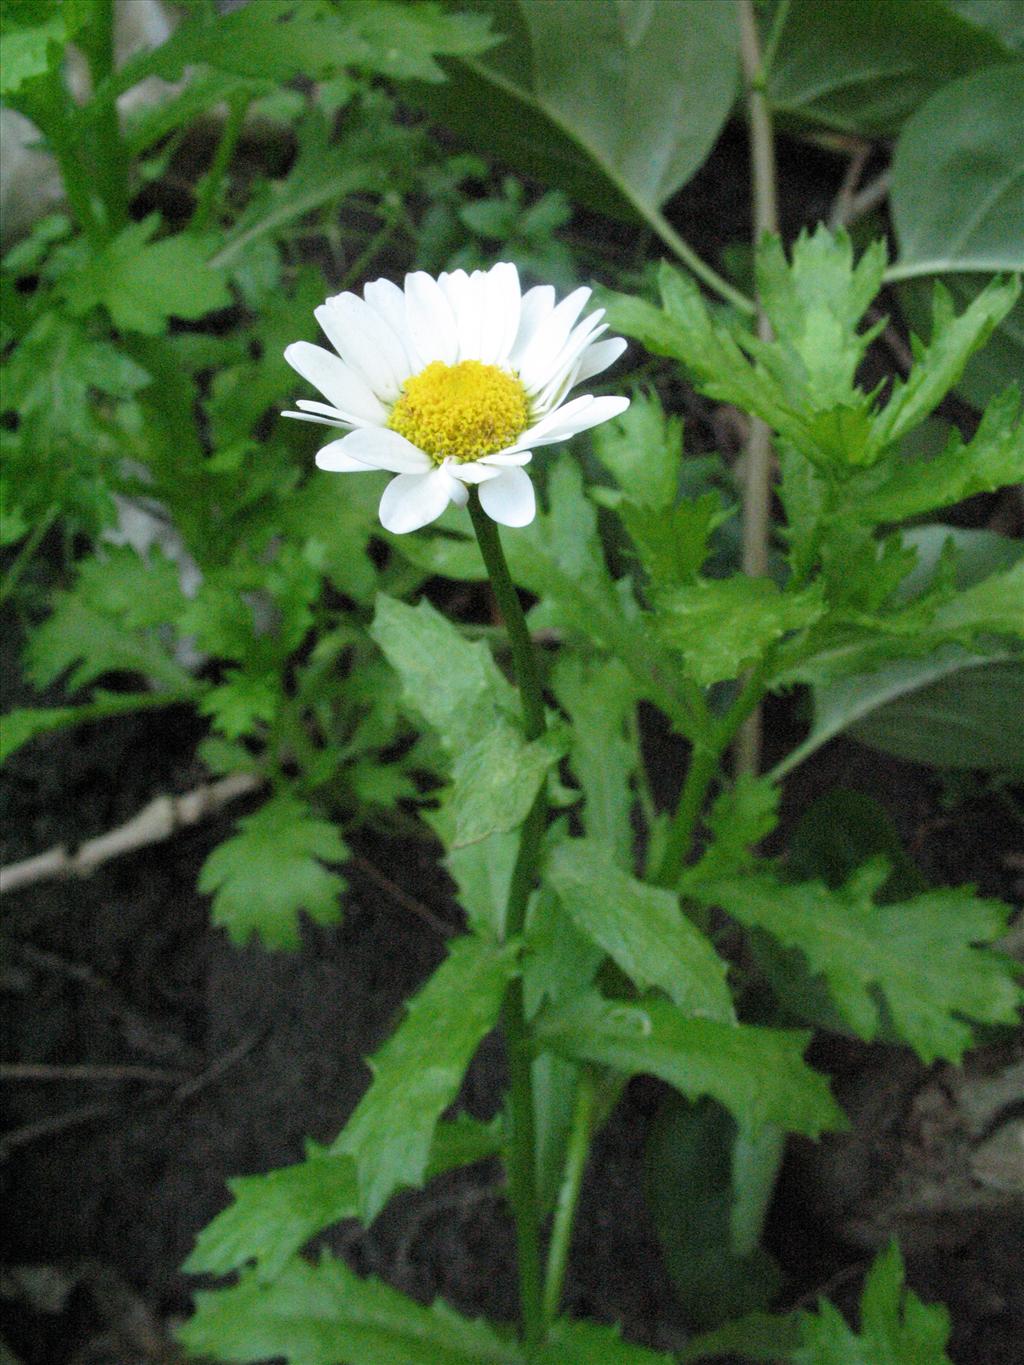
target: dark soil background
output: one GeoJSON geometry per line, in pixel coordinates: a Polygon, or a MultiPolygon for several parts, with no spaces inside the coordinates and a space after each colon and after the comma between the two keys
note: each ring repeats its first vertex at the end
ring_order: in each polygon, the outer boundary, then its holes
{"type": "MultiPolygon", "coordinates": [[[[341,926],[308,931],[297,955],[235,949],[209,924],[208,903],[195,890],[199,867],[247,807],[244,803],[149,850],[111,862],[86,881],[42,884],[10,895],[5,910],[0,1005],[6,1063],[151,1068],[153,1079],[6,1080],[0,1186],[6,1209],[0,1331],[25,1365],[129,1365],[177,1359],[170,1336],[197,1285],[178,1271],[199,1230],[228,1202],[226,1179],[300,1160],[306,1136],[327,1142],[337,1134],[369,1079],[363,1060],[389,1034],[403,1003],[439,962],[461,916],[431,844],[359,841],[341,926]]],[[[901,1237],[916,1292],[948,1303],[955,1323],[952,1354],[958,1365],[1020,1365],[1024,1358],[1024,1202],[998,1188],[998,1140],[1020,1107],[1021,1041],[1002,1037],[973,1053],[964,1068],[922,1067],[908,1052],[824,1038],[813,1053],[855,1119],[853,1134],[792,1147],[771,1214],[767,1240],[790,1278],[779,1306],[809,1305],[824,1291],[851,1314],[867,1264],[894,1233],[901,1237]]],[[[186,791],[204,778],[191,758],[202,729],[185,710],[112,722],[28,744],[2,771],[3,862],[88,839],[125,821],[158,793],[186,791]]],[[[642,1198],[644,1138],[663,1088],[643,1079],[631,1084],[593,1152],[571,1260],[566,1304],[573,1313],[621,1323],[627,1337],[666,1349],[682,1346],[687,1334],[642,1198]]],[[[423,1301],[439,1294],[466,1313],[511,1318],[515,1312],[512,1240],[495,1166],[461,1171],[397,1199],[370,1230],[346,1224],[325,1239],[361,1273],[374,1273],[423,1301]]],[[[1019,824],[980,782],[951,808],[938,775],[837,740],[796,772],[787,787],[784,833],[816,797],[839,787],[870,793],[885,807],[926,878],[938,884],[976,883],[980,891],[1019,904],[1024,886],[1019,824]]],[[[707,225],[730,222],[740,237],[747,212],[743,139],[731,132],[678,204],[680,228],[713,259],[707,225]]],[[[844,163],[800,148],[781,157],[782,201],[795,224],[826,213],[844,163]]],[[[461,1103],[482,1118],[496,1111],[504,1078],[501,1043],[489,1038],[471,1069],[461,1103]]],[[[766,730],[769,761],[785,752],[802,733],[794,702],[771,705],[766,730]]],[[[23,702],[14,654],[7,653],[5,708],[23,702]]],[[[667,796],[679,782],[679,754],[668,748],[661,777],[667,796]]],[[[969,515],[983,525],[992,508],[979,504],[969,515]]],[[[710,409],[695,413],[713,433],[710,409]]]]}

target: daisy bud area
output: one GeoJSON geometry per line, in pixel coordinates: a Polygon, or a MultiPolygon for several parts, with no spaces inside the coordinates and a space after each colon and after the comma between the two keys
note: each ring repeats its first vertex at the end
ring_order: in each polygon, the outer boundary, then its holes
{"type": "Polygon", "coordinates": [[[0,662],[2,968],[0,1365],[706,1365],[1021,1365],[1024,1201],[1024,398],[1024,32],[1014,4],[924,0],[802,0],[8,0],[0,6],[0,662]]]}

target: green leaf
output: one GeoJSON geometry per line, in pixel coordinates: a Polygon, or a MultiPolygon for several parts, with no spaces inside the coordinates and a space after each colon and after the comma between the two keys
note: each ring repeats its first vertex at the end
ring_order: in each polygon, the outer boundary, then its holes
{"type": "Polygon", "coordinates": [[[621,490],[636,504],[661,512],[673,506],[678,493],[680,469],[683,453],[683,425],[681,417],[666,415],[655,392],[635,394],[628,409],[613,421],[602,424],[594,430],[593,443],[596,456],[613,477],[621,490]]]}
{"type": "Polygon", "coordinates": [[[599,210],[647,217],[686,183],[705,160],[732,107],[737,83],[737,29],[733,15],[720,5],[707,7],[698,26],[683,7],[641,1],[624,8],[610,0],[578,0],[572,5],[489,3],[504,40],[491,57],[462,64],[449,84],[422,93],[434,115],[474,145],[565,191],[572,199],[599,210]],[[623,107],[631,109],[631,118],[622,119],[623,107]]]}
{"type": "Polygon", "coordinates": [[[435,1128],[444,1109],[455,1099],[465,1071],[482,1038],[495,1026],[508,983],[516,971],[516,945],[496,945],[472,935],[453,941],[447,958],[411,1002],[401,1025],[370,1062],[374,1079],[337,1140],[330,1147],[332,1154],[351,1156],[357,1167],[360,1216],[365,1223],[371,1223],[398,1187],[422,1184],[435,1128]]]}
{"type": "Polygon", "coordinates": [[[316,924],[333,924],[340,916],[339,896],[345,885],[343,878],[325,868],[323,862],[345,862],[349,851],[333,825],[314,815],[305,803],[286,791],[273,796],[258,811],[237,821],[238,833],[214,850],[203,865],[198,884],[200,892],[213,895],[213,922],[225,928],[233,942],[242,946],[257,935],[266,948],[299,948],[299,913],[304,910],[316,924]]]}
{"type": "Polygon", "coordinates": [[[914,0],[914,24],[895,23],[891,0],[847,0],[841,5],[821,5],[815,0],[793,0],[770,71],[768,98],[776,111],[810,123],[869,136],[895,135],[906,118],[933,93],[964,73],[1006,59],[1006,49],[998,40],[957,16],[937,0],[914,0]]]}
{"type": "Polygon", "coordinates": [[[261,724],[271,722],[276,715],[283,697],[280,678],[271,675],[247,673],[240,669],[230,669],[225,677],[225,681],[207,692],[199,707],[201,713],[212,718],[213,728],[228,739],[235,739],[259,729],[261,724]]]}
{"type": "Polygon", "coordinates": [[[4,762],[17,750],[34,737],[76,723],[78,708],[71,707],[30,709],[18,708],[5,712],[0,720],[0,763],[4,762]]]}
{"type": "Polygon", "coordinates": [[[544,1343],[531,1357],[532,1365],[585,1365],[672,1365],[673,1356],[624,1341],[620,1336],[618,1328],[581,1320],[561,1319],[552,1324],[544,1343]]]}
{"type": "Polygon", "coordinates": [[[771,580],[737,575],[729,579],[701,580],[693,585],[673,588],[658,595],[656,621],[659,636],[670,646],[683,652],[685,672],[702,686],[736,678],[744,668],[758,661],[777,640],[787,633],[808,626],[821,616],[826,608],[818,587],[783,594],[771,580]]]}
{"type": "Polygon", "coordinates": [[[749,866],[753,859],[752,849],[773,831],[778,821],[778,811],[781,794],[780,787],[769,778],[740,773],[732,785],[719,793],[705,818],[705,823],[711,836],[711,842],[698,863],[684,874],[684,887],[688,878],[695,878],[735,874],[749,866]]]}
{"type": "MultiPolygon", "coordinates": [[[[358,1189],[355,1163],[347,1156],[336,1156],[316,1144],[308,1143],[306,1160],[262,1174],[231,1179],[228,1183],[234,1201],[200,1232],[194,1249],[182,1268],[190,1274],[226,1275],[255,1260],[257,1279],[273,1280],[297,1252],[320,1231],[335,1223],[358,1216],[358,1189]]],[[[438,1124],[428,1160],[426,1178],[497,1154],[501,1144],[500,1122],[485,1124],[461,1114],[450,1122],[438,1124]]]]}
{"type": "Polygon", "coordinates": [[[1003,903],[977,898],[969,888],[931,891],[904,902],[880,906],[872,899],[888,872],[884,864],[868,863],[840,889],[830,890],[822,881],[785,885],[767,872],[700,884],[691,889],[708,904],[719,905],[745,927],[765,930],[785,946],[799,949],[814,972],[822,973],[840,1015],[857,1035],[867,1040],[877,1037],[882,1022],[877,995],[881,996],[898,1037],[913,1047],[927,1064],[939,1057],[958,1061],[974,1035],[963,1019],[992,1024],[1014,1024],[1023,995],[1014,983],[1012,964],[979,944],[988,944],[1003,934],[1010,911],[1003,903]]]}
{"type": "Polygon", "coordinates": [[[750,1360],[770,1362],[774,1365],[781,1361],[790,1361],[792,1352],[799,1346],[801,1334],[797,1315],[777,1316],[756,1312],[748,1314],[689,1340],[677,1358],[679,1365],[693,1365],[711,1358],[739,1356],[750,1360]]]}
{"type": "Polygon", "coordinates": [[[735,1018],[727,979],[727,965],[719,956],[708,939],[682,913],[675,893],[641,883],[615,865],[601,842],[589,840],[569,840],[553,850],[546,877],[577,926],[606,952],[641,990],[660,987],[685,1013],[732,1024],[735,1018]]]}
{"type": "Polygon", "coordinates": [[[953,430],[944,449],[930,460],[912,459],[878,467],[885,472],[873,489],[852,488],[848,506],[849,514],[871,524],[900,521],[956,504],[979,492],[991,492],[1013,483],[1024,481],[1024,424],[1019,390],[1013,385],[991,400],[972,439],[965,443],[957,430],[953,430]]]}
{"type": "Polygon", "coordinates": [[[662,1103],[648,1133],[645,1155],[645,1192],[671,1279],[690,1325],[707,1327],[756,1308],[764,1308],[780,1287],[781,1277],[770,1256],[757,1246],[768,1198],[758,1196],[752,1237],[741,1248],[731,1227],[742,1200],[749,1203],[756,1184],[770,1198],[784,1138],[772,1125],[763,1126],[761,1141],[744,1138],[734,1118],[707,1099],[693,1106],[672,1093],[662,1103]],[[746,1171],[737,1156],[750,1157],[759,1146],[766,1146],[766,1179],[756,1179],[751,1160],[746,1171]],[[688,1210],[685,1220],[678,1216],[681,1206],[688,1210]]]}
{"type": "Polygon", "coordinates": [[[817,1314],[800,1313],[801,1345],[788,1358],[796,1365],[953,1365],[945,1349],[952,1331],[948,1313],[943,1305],[926,1305],[904,1286],[904,1266],[898,1245],[894,1242],[877,1256],[867,1277],[861,1301],[861,1335],[855,1334],[831,1303],[820,1299],[817,1314]]]}
{"type": "Polygon", "coordinates": [[[624,868],[630,865],[634,833],[630,822],[634,799],[631,782],[640,760],[633,734],[638,687],[620,660],[594,661],[566,651],[560,655],[553,679],[555,695],[571,719],[569,762],[584,791],[585,802],[581,819],[587,836],[605,848],[613,861],[624,868]]]}
{"type": "Polygon", "coordinates": [[[160,220],[155,214],[141,222],[130,224],[77,272],[65,287],[68,304],[74,314],[83,314],[99,304],[106,307],[116,328],[155,336],[164,331],[171,316],[195,320],[232,302],[224,277],[208,266],[203,245],[195,238],[182,234],[150,242],[160,220]]]}
{"type": "Polygon", "coordinates": [[[347,0],[341,9],[303,0],[262,0],[252,13],[231,12],[223,15],[199,5],[160,48],[137,55],[100,93],[110,99],[153,74],[168,80],[178,80],[186,66],[203,63],[250,80],[283,83],[300,75],[318,81],[350,67],[389,77],[439,81],[444,77],[433,56],[474,54],[490,48],[495,40],[483,15],[446,14],[437,4],[404,5],[384,0],[347,0]]]}
{"type": "Polygon", "coordinates": [[[88,14],[81,5],[61,4],[56,0],[8,0],[0,17],[0,35],[3,47],[2,73],[0,77],[0,96],[17,107],[16,97],[26,83],[51,71],[61,60],[66,43],[74,38],[88,14]]]}
{"type": "Polygon", "coordinates": [[[457,886],[459,903],[466,913],[469,924],[476,933],[498,939],[503,935],[509,888],[520,841],[516,830],[491,835],[478,843],[451,849],[444,860],[445,865],[457,886]]]}
{"type": "Polygon", "coordinates": [[[947,0],[948,4],[970,23],[985,30],[1000,40],[1008,50],[1024,51],[1024,14],[1016,0],[947,0]]]}
{"type": "Polygon", "coordinates": [[[892,819],[881,804],[865,793],[839,787],[827,792],[811,803],[801,816],[789,841],[785,864],[786,881],[802,882],[820,877],[830,888],[839,888],[870,858],[883,858],[891,871],[878,892],[878,903],[889,903],[909,898],[928,889],[927,883],[904,849],[892,819]]]}
{"type": "Polygon", "coordinates": [[[516,692],[498,668],[485,642],[467,642],[455,627],[424,599],[414,608],[382,594],[377,598],[375,616],[369,632],[401,679],[405,704],[437,732],[445,746],[455,753],[467,745],[467,739],[486,733],[498,713],[510,718],[518,714],[516,692]]]}
{"type": "Polygon", "coordinates": [[[523,740],[521,731],[499,721],[477,741],[457,753],[452,767],[453,785],[443,807],[444,816],[451,822],[450,846],[455,849],[479,842],[494,834],[513,830],[523,823],[548,774],[563,754],[565,748],[550,734],[530,743],[523,740]]]}
{"type": "Polygon", "coordinates": [[[26,672],[38,688],[47,687],[66,672],[65,689],[74,692],[106,673],[123,671],[141,674],[174,691],[188,690],[193,682],[185,669],[175,661],[153,629],[173,621],[184,603],[176,565],[154,552],[146,561],[128,547],[105,551],[103,556],[82,561],[77,582],[71,590],[55,594],[50,616],[32,632],[25,652],[26,672]]]}
{"type": "MultiPolygon", "coordinates": [[[[959,316],[955,316],[951,296],[939,283],[935,287],[932,339],[927,346],[917,345],[914,364],[907,379],[895,381],[888,404],[872,423],[872,441],[877,448],[893,444],[924,421],[960,378],[968,360],[988,339],[996,325],[1004,319],[1020,295],[1020,281],[992,281],[959,316]]],[[[1016,442],[1016,462],[1018,466],[1024,459],[1024,436],[1018,423],[1016,442]]]]}
{"type": "Polygon", "coordinates": [[[1017,62],[980,71],[942,87],[907,124],[897,144],[892,165],[891,209],[900,250],[895,274],[965,270],[1023,270],[1024,261],[1024,153],[1018,133],[1024,117],[1024,64],[1017,62]]]}
{"type": "Polygon", "coordinates": [[[708,1094],[753,1129],[770,1122],[791,1131],[817,1136],[823,1129],[844,1126],[844,1117],[829,1093],[827,1081],[804,1064],[802,1056],[809,1034],[689,1017],[667,1000],[650,997],[637,1002],[607,1000],[592,992],[557,1009],[545,1010],[535,1022],[535,1034],[542,1045],[570,1058],[610,1066],[627,1074],[649,1073],[657,1076],[692,1100],[708,1094]]]}
{"type": "Polygon", "coordinates": [[[486,1323],[463,1318],[439,1301],[428,1309],[376,1279],[358,1277],[340,1260],[325,1258],[314,1265],[299,1259],[291,1260],[273,1283],[267,1284],[252,1275],[244,1276],[235,1287],[196,1295],[194,1316],[179,1330],[179,1339],[190,1354],[213,1357],[224,1362],[257,1362],[277,1356],[294,1365],[384,1365],[525,1365],[518,1347],[502,1338],[486,1323]]]}

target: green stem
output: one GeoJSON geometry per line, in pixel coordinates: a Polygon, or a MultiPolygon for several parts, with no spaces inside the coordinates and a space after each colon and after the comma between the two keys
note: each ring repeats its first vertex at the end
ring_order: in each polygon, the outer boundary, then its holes
{"type": "Polygon", "coordinates": [[[110,234],[94,209],[93,187],[86,172],[86,162],[80,143],[73,133],[81,118],[81,113],[69,98],[59,71],[53,71],[47,80],[48,92],[45,98],[40,98],[29,111],[42,132],[58,164],[67,200],[74,216],[93,248],[100,250],[110,234]]]}
{"type": "Polygon", "coordinates": [[[748,717],[759,705],[763,695],[763,664],[748,675],[729,709],[717,724],[708,740],[697,741],[693,746],[687,775],[659,862],[651,879],[654,884],[671,888],[677,884],[683,866],[690,851],[709,787],[716,774],[722,755],[748,717]]]}
{"type": "Polygon", "coordinates": [[[559,1191],[548,1254],[543,1304],[545,1325],[550,1325],[556,1317],[561,1300],[573,1227],[594,1124],[596,1093],[596,1080],[589,1068],[583,1068],[577,1086],[561,1185],[559,1191]]]}
{"type": "Polygon", "coordinates": [[[192,231],[202,231],[208,224],[215,208],[220,188],[234,154],[250,104],[250,96],[244,92],[236,92],[228,98],[228,115],[210,167],[200,186],[196,207],[189,226],[192,231]]]}
{"type": "Polygon", "coordinates": [[[122,139],[116,101],[112,99],[96,100],[95,95],[114,73],[114,0],[95,0],[92,18],[81,39],[89,63],[94,99],[85,112],[92,119],[95,136],[96,183],[105,207],[108,231],[112,236],[126,224],[128,215],[128,159],[122,139]]]}
{"type": "Polygon", "coordinates": [[[59,513],[59,508],[51,506],[26,537],[13,562],[4,577],[0,590],[0,606],[10,598],[44,537],[59,513]]]}
{"type": "MultiPolygon", "coordinates": [[[[544,1332],[539,1234],[539,1203],[536,1186],[536,1132],[529,1030],[525,1012],[523,984],[521,974],[510,984],[502,1012],[510,1077],[507,1105],[506,1163],[509,1195],[515,1221],[524,1337],[528,1344],[537,1344],[544,1332]]],[[[496,524],[483,512],[475,489],[470,493],[469,510],[485,566],[508,631],[521,700],[526,738],[532,741],[544,733],[546,723],[539,669],[521,605],[503,553],[496,524]]],[[[510,885],[505,922],[506,938],[516,938],[523,932],[529,898],[534,885],[547,815],[547,791],[543,785],[524,823],[510,885]]]]}
{"type": "Polygon", "coordinates": [[[653,230],[687,268],[710,289],[745,314],[752,315],[755,311],[755,305],[748,297],[713,270],[675,230],[659,210],[650,208],[638,200],[634,200],[634,206],[653,230]]]}

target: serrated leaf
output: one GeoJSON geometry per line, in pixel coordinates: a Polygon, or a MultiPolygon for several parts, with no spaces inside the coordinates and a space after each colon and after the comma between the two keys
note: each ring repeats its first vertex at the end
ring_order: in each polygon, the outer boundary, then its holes
{"type": "Polygon", "coordinates": [[[157,214],[141,222],[131,224],[74,274],[66,289],[68,306],[79,315],[100,304],[106,307],[116,328],[155,336],[164,330],[170,316],[195,320],[232,302],[224,277],[209,267],[202,244],[195,238],[183,234],[150,241],[159,224],[157,214]]]}
{"type": "Polygon", "coordinates": [[[787,633],[810,625],[824,613],[825,605],[818,587],[785,594],[771,580],[737,575],[727,579],[703,579],[691,585],[677,587],[658,595],[656,621],[658,633],[664,642],[683,653],[686,673],[702,686],[736,678],[744,668],[758,661],[769,647],[787,633]]]}
{"type": "Polygon", "coordinates": [[[203,699],[199,708],[201,713],[212,718],[213,728],[228,739],[236,739],[257,729],[261,723],[268,723],[273,720],[282,701],[282,690],[279,678],[264,674],[251,674],[239,669],[231,669],[227,674],[224,682],[210,690],[203,699]]]}
{"type": "Polygon", "coordinates": [[[613,958],[617,965],[643,990],[656,987],[664,991],[686,1014],[731,1023],[735,1017],[727,979],[727,965],[719,956],[708,939],[682,914],[677,896],[668,890],[643,884],[614,864],[604,846],[593,839],[562,842],[552,853],[546,875],[562,904],[579,928],[613,958]]]}
{"type": "Polygon", "coordinates": [[[582,817],[585,834],[606,849],[614,862],[629,867],[634,835],[630,820],[634,799],[632,779],[640,761],[632,731],[638,697],[638,686],[620,660],[591,661],[578,654],[561,653],[552,683],[557,698],[571,719],[569,762],[583,789],[585,800],[582,817]]]}
{"type": "Polygon", "coordinates": [[[692,877],[732,875],[749,865],[753,856],[751,850],[771,833],[777,824],[781,791],[777,784],[767,777],[755,777],[750,774],[740,774],[732,786],[724,789],[715,799],[705,818],[705,823],[711,836],[710,846],[695,866],[684,873],[683,886],[692,877]]]}
{"type": "Polygon", "coordinates": [[[551,1325],[544,1344],[531,1356],[532,1365],[596,1365],[672,1365],[673,1356],[622,1340],[617,1327],[580,1320],[560,1319],[551,1325]]]}
{"type": "Polygon", "coordinates": [[[788,1357],[796,1365],[953,1365],[945,1349],[952,1331],[948,1313],[943,1305],[926,1305],[905,1287],[903,1260],[897,1244],[893,1242],[877,1256],[869,1272],[861,1300],[861,1334],[855,1334],[832,1304],[820,1299],[818,1313],[800,1313],[801,1346],[788,1357]]]}
{"type": "Polygon", "coordinates": [[[465,1071],[482,1038],[495,1026],[508,983],[516,971],[516,945],[498,945],[470,935],[453,941],[447,958],[411,1002],[401,1025],[370,1062],[374,1079],[330,1151],[334,1155],[350,1155],[357,1167],[360,1217],[371,1223],[398,1187],[422,1183],[437,1120],[456,1095],[465,1071]]]}
{"type": "MultiPolygon", "coordinates": [[[[923,422],[960,378],[969,359],[987,340],[996,326],[1007,316],[1020,294],[1019,279],[991,282],[958,317],[954,313],[951,297],[940,283],[935,286],[932,339],[928,345],[918,350],[907,380],[896,379],[887,407],[873,420],[871,438],[876,447],[890,446],[923,422]]],[[[1019,462],[1024,441],[1018,427],[1017,452],[1019,462]]]]}
{"type": "MultiPolygon", "coordinates": [[[[355,1164],[350,1157],[334,1155],[320,1145],[309,1143],[305,1161],[261,1174],[236,1178],[228,1182],[234,1201],[200,1232],[194,1250],[182,1268],[187,1273],[225,1275],[255,1260],[257,1279],[273,1280],[288,1262],[314,1235],[332,1224],[358,1216],[358,1184],[355,1164]]],[[[501,1143],[500,1121],[484,1124],[461,1114],[450,1122],[438,1124],[428,1160],[426,1178],[497,1154],[501,1143]]]]}
{"type": "Polygon", "coordinates": [[[542,1045],[572,1059],[607,1065],[627,1074],[654,1074],[692,1100],[708,1094],[753,1129],[770,1122],[788,1130],[816,1137],[823,1129],[844,1126],[845,1120],[830,1094],[826,1080],[804,1064],[801,1055],[810,1038],[807,1033],[727,1023],[688,1016],[667,1000],[650,997],[637,1002],[609,1000],[591,992],[559,1008],[544,1011],[535,1022],[535,1033],[542,1045]]]}
{"type": "Polygon", "coordinates": [[[680,466],[683,454],[683,419],[665,413],[656,394],[652,392],[634,395],[628,410],[612,421],[595,428],[593,440],[595,454],[625,494],[638,504],[656,511],[666,510],[674,504],[678,491],[680,466]]]}
{"type": "Polygon", "coordinates": [[[436,731],[447,748],[456,753],[493,724],[497,712],[509,717],[518,714],[516,692],[499,670],[485,642],[467,642],[456,627],[424,600],[412,607],[381,594],[377,599],[375,617],[369,632],[401,679],[404,702],[436,731]]]}
{"type": "Polygon", "coordinates": [[[44,734],[75,723],[77,707],[56,708],[17,708],[5,713],[0,718],[0,763],[6,762],[7,758],[37,735],[44,734]]]}
{"type": "Polygon", "coordinates": [[[523,823],[548,774],[563,754],[564,746],[551,734],[529,743],[524,740],[520,730],[498,721],[477,741],[457,752],[452,767],[453,785],[442,809],[452,828],[450,846],[456,849],[514,829],[523,823]]]}
{"type": "Polygon", "coordinates": [[[525,1365],[520,1349],[482,1321],[469,1321],[439,1301],[429,1309],[377,1280],[359,1278],[340,1260],[325,1258],[314,1265],[299,1259],[290,1261],[271,1285],[247,1274],[232,1289],[196,1294],[194,1316],[179,1330],[179,1338],[188,1352],[232,1362],[256,1362],[279,1356],[292,1365],[401,1365],[525,1365]]]}
{"type": "Polygon", "coordinates": [[[851,490],[848,513],[870,524],[901,521],[953,505],[979,492],[993,492],[1007,485],[1024,481],[1024,426],[1019,389],[1014,385],[991,400],[972,439],[966,443],[957,431],[953,430],[943,451],[929,460],[909,460],[884,466],[884,475],[873,488],[851,490]]]}
{"type": "Polygon", "coordinates": [[[957,1062],[974,1037],[966,1020],[995,1024],[1013,1024],[1024,996],[1014,982],[1012,965],[983,946],[1003,934],[1011,910],[998,901],[978,899],[969,888],[936,890],[896,904],[876,905],[873,897],[888,870],[870,863],[840,888],[832,891],[821,881],[787,885],[766,872],[699,884],[692,891],[708,904],[719,905],[741,924],[766,931],[784,946],[799,949],[814,972],[823,974],[839,1014],[856,1034],[868,1041],[878,1035],[881,1019],[876,993],[882,996],[896,1034],[929,1063],[940,1057],[957,1062]]]}
{"type": "Polygon", "coordinates": [[[54,595],[51,614],[30,636],[25,655],[27,673],[37,687],[46,687],[66,672],[65,689],[74,692],[104,674],[117,671],[136,672],[178,692],[191,686],[190,676],[154,632],[154,628],[173,621],[184,605],[176,565],[155,552],[146,560],[126,546],[83,561],[74,588],[54,595]]]}
{"type": "Polygon", "coordinates": [[[267,948],[296,949],[300,945],[299,914],[304,911],[318,924],[331,924],[341,917],[339,898],[345,884],[342,877],[324,868],[323,862],[342,863],[349,857],[347,848],[333,824],[314,815],[304,801],[283,791],[272,797],[256,812],[237,821],[238,832],[209,855],[201,871],[198,886],[201,893],[213,895],[212,922],[226,929],[232,941],[241,946],[257,936],[267,948]]]}

